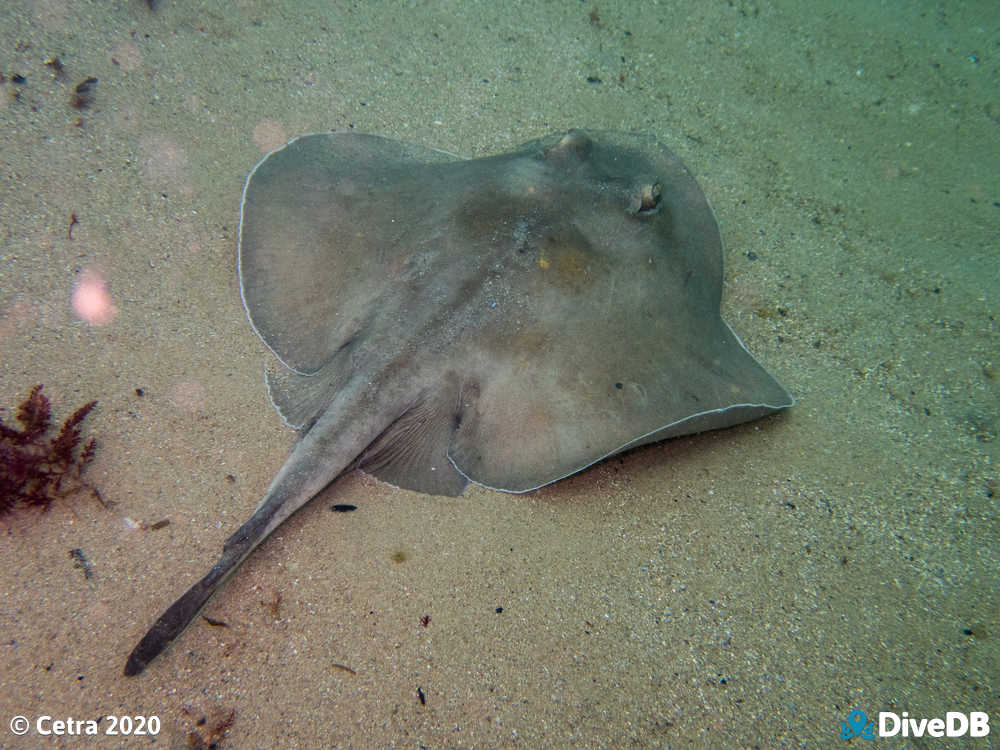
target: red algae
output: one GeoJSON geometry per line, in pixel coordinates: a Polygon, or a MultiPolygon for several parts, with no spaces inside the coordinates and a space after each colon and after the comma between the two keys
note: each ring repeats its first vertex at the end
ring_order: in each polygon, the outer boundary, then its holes
{"type": "Polygon", "coordinates": [[[51,421],[51,405],[49,399],[42,393],[43,385],[35,386],[17,409],[16,419],[21,429],[8,425],[0,417],[0,516],[9,513],[20,507],[36,507],[45,512],[54,501],[63,499],[72,493],[87,491],[102,504],[106,504],[97,489],[82,478],[83,472],[95,456],[96,440],[92,438],[82,445],[82,423],[98,402],[92,401],[79,408],[65,421],[54,436],[50,435],[51,421]]]}

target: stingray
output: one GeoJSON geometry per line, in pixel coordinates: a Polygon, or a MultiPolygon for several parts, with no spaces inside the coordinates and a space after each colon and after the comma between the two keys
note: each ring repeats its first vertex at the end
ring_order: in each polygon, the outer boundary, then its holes
{"type": "Polygon", "coordinates": [[[526,143],[510,153],[470,161],[430,148],[368,135],[325,133],[302,136],[265,156],[248,175],[242,197],[237,269],[245,310],[255,331],[276,357],[266,377],[269,397],[286,424],[300,431],[296,444],[250,519],[225,542],[219,563],[164,612],[128,657],[125,675],[137,675],[180,634],[231,572],[286,519],[343,474],[356,467],[398,487],[445,496],[458,496],[469,482],[509,493],[525,493],[575,473],[607,457],[650,442],[746,422],[793,405],[793,398],[756,360],[722,319],[723,247],[713,210],[689,170],[652,135],[571,132],[526,143]]]}

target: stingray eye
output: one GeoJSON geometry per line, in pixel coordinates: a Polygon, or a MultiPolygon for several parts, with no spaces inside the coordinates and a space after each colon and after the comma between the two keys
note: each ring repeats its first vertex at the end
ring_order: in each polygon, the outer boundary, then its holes
{"type": "Polygon", "coordinates": [[[661,194],[661,189],[658,183],[643,185],[640,191],[640,203],[638,211],[639,214],[652,212],[659,206],[661,194]]]}

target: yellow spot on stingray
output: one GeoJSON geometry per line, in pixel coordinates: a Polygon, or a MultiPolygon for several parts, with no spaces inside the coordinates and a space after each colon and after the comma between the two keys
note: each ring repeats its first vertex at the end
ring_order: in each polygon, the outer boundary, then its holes
{"type": "Polygon", "coordinates": [[[544,270],[544,269],[548,269],[550,264],[548,260],[544,257],[540,257],[539,262],[539,267],[544,270]]]}

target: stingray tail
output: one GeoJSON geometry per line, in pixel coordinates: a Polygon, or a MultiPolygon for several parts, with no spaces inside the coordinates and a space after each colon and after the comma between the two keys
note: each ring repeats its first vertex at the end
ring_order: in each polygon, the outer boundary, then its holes
{"type": "Polygon", "coordinates": [[[288,508],[287,495],[280,486],[271,488],[265,500],[249,520],[240,527],[225,543],[222,556],[213,568],[168,608],[158,619],[133,650],[128,658],[124,671],[125,676],[134,676],[141,673],[149,663],[165,649],[192,621],[215,592],[262,541],[302,503],[288,508]]]}
{"type": "Polygon", "coordinates": [[[124,671],[125,676],[136,676],[175,639],[181,634],[215,592],[253,550],[279,526],[352,464],[358,453],[358,446],[368,445],[384,428],[383,424],[363,414],[371,408],[369,401],[358,397],[370,385],[367,378],[356,378],[343,388],[337,397],[339,401],[327,408],[316,424],[305,432],[269,487],[256,511],[225,543],[221,557],[212,569],[169,607],[158,619],[129,655],[124,671]]]}
{"type": "Polygon", "coordinates": [[[129,655],[124,671],[125,676],[134,676],[140,674],[150,662],[157,656],[188,626],[219,587],[257,545],[244,536],[241,544],[227,544],[219,561],[206,575],[179,598],[162,614],[129,655]]]}

